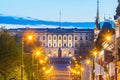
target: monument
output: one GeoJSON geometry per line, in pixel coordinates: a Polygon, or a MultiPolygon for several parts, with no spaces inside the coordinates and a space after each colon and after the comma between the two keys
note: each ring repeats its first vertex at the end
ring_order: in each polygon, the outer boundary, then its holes
{"type": "Polygon", "coordinates": [[[60,47],[58,50],[58,58],[61,58],[62,56],[62,51],[60,47]]]}

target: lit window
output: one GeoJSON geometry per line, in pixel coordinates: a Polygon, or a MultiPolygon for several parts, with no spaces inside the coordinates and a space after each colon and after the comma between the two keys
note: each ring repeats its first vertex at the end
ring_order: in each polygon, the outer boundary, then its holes
{"type": "Polygon", "coordinates": [[[69,37],[69,40],[71,40],[71,37],[69,37]]]}
{"type": "Polygon", "coordinates": [[[56,40],[56,37],[54,37],[54,40],[56,40]]]}
{"type": "Polygon", "coordinates": [[[66,40],[66,37],[64,37],[64,40],[66,40]]]}
{"type": "Polygon", "coordinates": [[[51,44],[49,42],[49,47],[51,47],[51,44]]]}
{"type": "Polygon", "coordinates": [[[69,47],[71,47],[71,43],[70,42],[69,47]]]}
{"type": "Polygon", "coordinates": [[[61,47],[61,44],[59,44],[59,47],[61,47]]]}
{"type": "Polygon", "coordinates": [[[40,36],[38,36],[38,40],[40,40],[40,36]]]}
{"type": "Polygon", "coordinates": [[[49,40],[51,40],[51,37],[49,37],[49,40]]]}
{"type": "Polygon", "coordinates": [[[61,40],[61,37],[59,37],[59,40],[61,40]]]}
{"type": "Polygon", "coordinates": [[[77,40],[77,36],[76,35],[75,40],[77,40]]]}
{"type": "Polygon", "coordinates": [[[43,40],[45,40],[45,36],[43,36],[43,40]]]}

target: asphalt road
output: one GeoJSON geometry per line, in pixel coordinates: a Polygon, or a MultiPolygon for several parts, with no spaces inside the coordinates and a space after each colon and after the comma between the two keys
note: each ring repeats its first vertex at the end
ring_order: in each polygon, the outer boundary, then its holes
{"type": "Polygon", "coordinates": [[[54,64],[53,67],[54,65],[54,69],[52,73],[51,80],[72,80],[72,76],[71,78],[70,73],[67,67],[69,65],[67,64],[54,64]]]}

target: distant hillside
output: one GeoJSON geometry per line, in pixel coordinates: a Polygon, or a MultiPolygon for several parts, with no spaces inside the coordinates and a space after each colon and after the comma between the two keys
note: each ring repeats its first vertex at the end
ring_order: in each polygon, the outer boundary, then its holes
{"type": "MultiPolygon", "coordinates": [[[[16,17],[12,16],[8,16],[0,15],[0,24],[7,24],[18,25],[22,25],[26,26],[24,25],[38,26],[42,25],[51,26],[56,26],[67,27],[71,27],[86,28],[93,28],[94,26],[94,22],[63,22],[49,21],[35,19],[29,18],[16,17]]],[[[102,21],[101,24],[103,23],[102,21]]]]}

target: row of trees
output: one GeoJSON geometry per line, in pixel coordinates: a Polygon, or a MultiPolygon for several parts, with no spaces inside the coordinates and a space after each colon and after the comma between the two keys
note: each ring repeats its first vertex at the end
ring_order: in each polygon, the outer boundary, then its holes
{"type": "MultiPolygon", "coordinates": [[[[16,42],[12,36],[10,36],[7,30],[8,29],[2,28],[0,30],[0,79],[3,80],[12,80],[12,79],[16,80],[20,80],[20,64],[21,62],[20,63],[21,57],[21,49],[20,44],[16,42]]],[[[26,78],[25,76],[24,80],[26,78]]]]}
{"type": "MultiPolygon", "coordinates": [[[[0,80],[20,80],[21,78],[21,41],[22,35],[21,33],[15,36],[11,36],[8,31],[8,30],[3,27],[4,28],[0,28],[0,80]]],[[[31,79],[33,67],[32,66],[32,54],[24,54],[24,80],[29,80],[31,79]]],[[[35,39],[33,42],[29,43],[26,41],[24,41],[25,45],[24,46],[24,52],[27,53],[32,53],[33,49],[37,47],[40,47],[41,45],[41,43],[36,41],[35,39]]]]}

